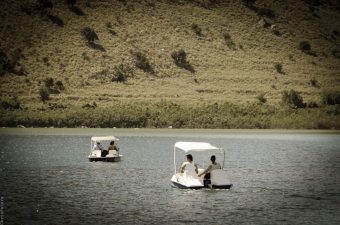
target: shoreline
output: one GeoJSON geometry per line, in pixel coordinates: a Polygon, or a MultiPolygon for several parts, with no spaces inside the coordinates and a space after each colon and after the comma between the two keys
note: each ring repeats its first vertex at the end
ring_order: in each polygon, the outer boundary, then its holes
{"type": "Polygon", "coordinates": [[[89,133],[92,132],[94,136],[108,135],[125,136],[170,136],[168,135],[177,136],[183,136],[190,135],[188,136],[203,135],[215,135],[217,136],[241,134],[256,135],[289,134],[315,134],[322,135],[327,134],[327,135],[331,134],[340,135],[340,130],[322,129],[252,129],[197,129],[175,128],[18,128],[2,127],[0,130],[0,136],[11,135],[53,135],[76,136],[83,136],[81,135],[89,136],[89,133]]]}

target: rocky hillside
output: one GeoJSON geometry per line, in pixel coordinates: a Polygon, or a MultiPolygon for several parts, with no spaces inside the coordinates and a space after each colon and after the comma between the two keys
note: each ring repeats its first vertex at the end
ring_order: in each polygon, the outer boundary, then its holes
{"type": "Polygon", "coordinates": [[[257,102],[262,96],[267,104],[275,104],[281,101],[283,91],[292,89],[299,92],[304,101],[321,104],[320,93],[328,89],[340,90],[340,2],[335,0],[321,1],[307,1],[283,0],[279,1],[259,0],[164,0],[154,1],[150,0],[54,1],[45,0],[27,1],[2,0],[0,12],[1,101],[7,101],[13,97],[23,106],[29,109],[39,108],[43,103],[44,95],[51,102],[63,103],[65,107],[106,104],[113,102],[153,102],[164,100],[185,104],[226,101],[236,103],[257,102]]]}

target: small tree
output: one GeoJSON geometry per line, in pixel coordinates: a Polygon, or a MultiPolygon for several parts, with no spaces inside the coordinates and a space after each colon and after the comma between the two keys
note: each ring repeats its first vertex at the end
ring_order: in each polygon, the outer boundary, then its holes
{"type": "Polygon", "coordinates": [[[187,56],[185,51],[182,49],[178,51],[174,51],[171,55],[171,56],[174,60],[175,64],[179,67],[183,68],[193,73],[195,72],[194,68],[190,64],[188,60],[187,62],[186,56],[187,56]]]}
{"type": "Polygon", "coordinates": [[[281,74],[285,74],[283,70],[283,67],[281,63],[276,63],[274,66],[277,72],[281,74]]]}
{"type": "Polygon", "coordinates": [[[154,72],[153,68],[150,63],[149,61],[143,53],[139,52],[138,52],[134,54],[135,56],[136,61],[135,63],[136,67],[142,70],[147,73],[154,74],[154,72]]]}
{"type": "Polygon", "coordinates": [[[48,89],[45,87],[44,87],[40,89],[39,92],[40,97],[43,102],[47,101],[48,100],[49,100],[50,93],[48,89]]]}
{"type": "Polygon", "coordinates": [[[122,64],[119,64],[121,65],[115,67],[115,70],[113,76],[111,80],[114,82],[126,82],[128,78],[132,77],[133,75],[133,70],[130,66],[122,64]]]}
{"type": "Polygon", "coordinates": [[[195,34],[199,36],[204,36],[202,34],[202,30],[197,24],[193,24],[192,23],[191,28],[195,34]]]}
{"type": "Polygon", "coordinates": [[[303,102],[303,98],[301,97],[299,93],[292,89],[293,90],[287,91],[283,91],[282,96],[282,103],[292,106],[295,108],[303,108],[305,107],[305,103],[303,102]]]}
{"type": "Polygon", "coordinates": [[[258,101],[261,103],[266,103],[267,101],[266,96],[265,98],[265,93],[261,93],[261,94],[257,96],[258,101]]]}

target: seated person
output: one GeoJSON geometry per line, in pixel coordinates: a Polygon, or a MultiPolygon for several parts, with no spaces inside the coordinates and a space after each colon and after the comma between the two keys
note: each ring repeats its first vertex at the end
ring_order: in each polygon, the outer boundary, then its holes
{"type": "Polygon", "coordinates": [[[185,157],[187,157],[187,162],[185,162],[182,164],[180,169],[180,173],[184,173],[182,174],[185,175],[197,176],[198,170],[197,164],[193,161],[193,158],[191,154],[189,154],[185,157]]]}
{"type": "Polygon", "coordinates": [[[211,158],[211,162],[212,162],[204,172],[198,175],[199,177],[203,175],[205,175],[204,178],[204,184],[211,183],[209,182],[210,178],[210,172],[216,169],[221,169],[221,165],[220,164],[216,162],[216,158],[215,155],[212,155],[211,158]]]}
{"type": "Polygon", "coordinates": [[[99,141],[95,143],[93,147],[93,150],[103,150],[103,148],[100,143],[99,141]]]}
{"type": "Polygon", "coordinates": [[[111,141],[109,147],[108,146],[108,151],[113,150],[119,151],[119,150],[116,146],[114,142],[115,141],[111,141]]]}

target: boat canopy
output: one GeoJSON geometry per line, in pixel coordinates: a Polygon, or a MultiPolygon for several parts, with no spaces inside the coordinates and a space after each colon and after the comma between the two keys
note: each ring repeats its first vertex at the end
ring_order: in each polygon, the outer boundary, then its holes
{"type": "Polygon", "coordinates": [[[101,136],[99,137],[91,137],[91,140],[95,142],[98,141],[108,141],[112,140],[114,141],[118,141],[119,139],[113,136],[101,136]]]}
{"type": "Polygon", "coordinates": [[[213,147],[210,143],[202,142],[176,142],[175,144],[175,148],[177,148],[186,152],[193,151],[200,151],[217,150],[222,150],[222,148],[218,148],[214,146],[213,147]]]}

